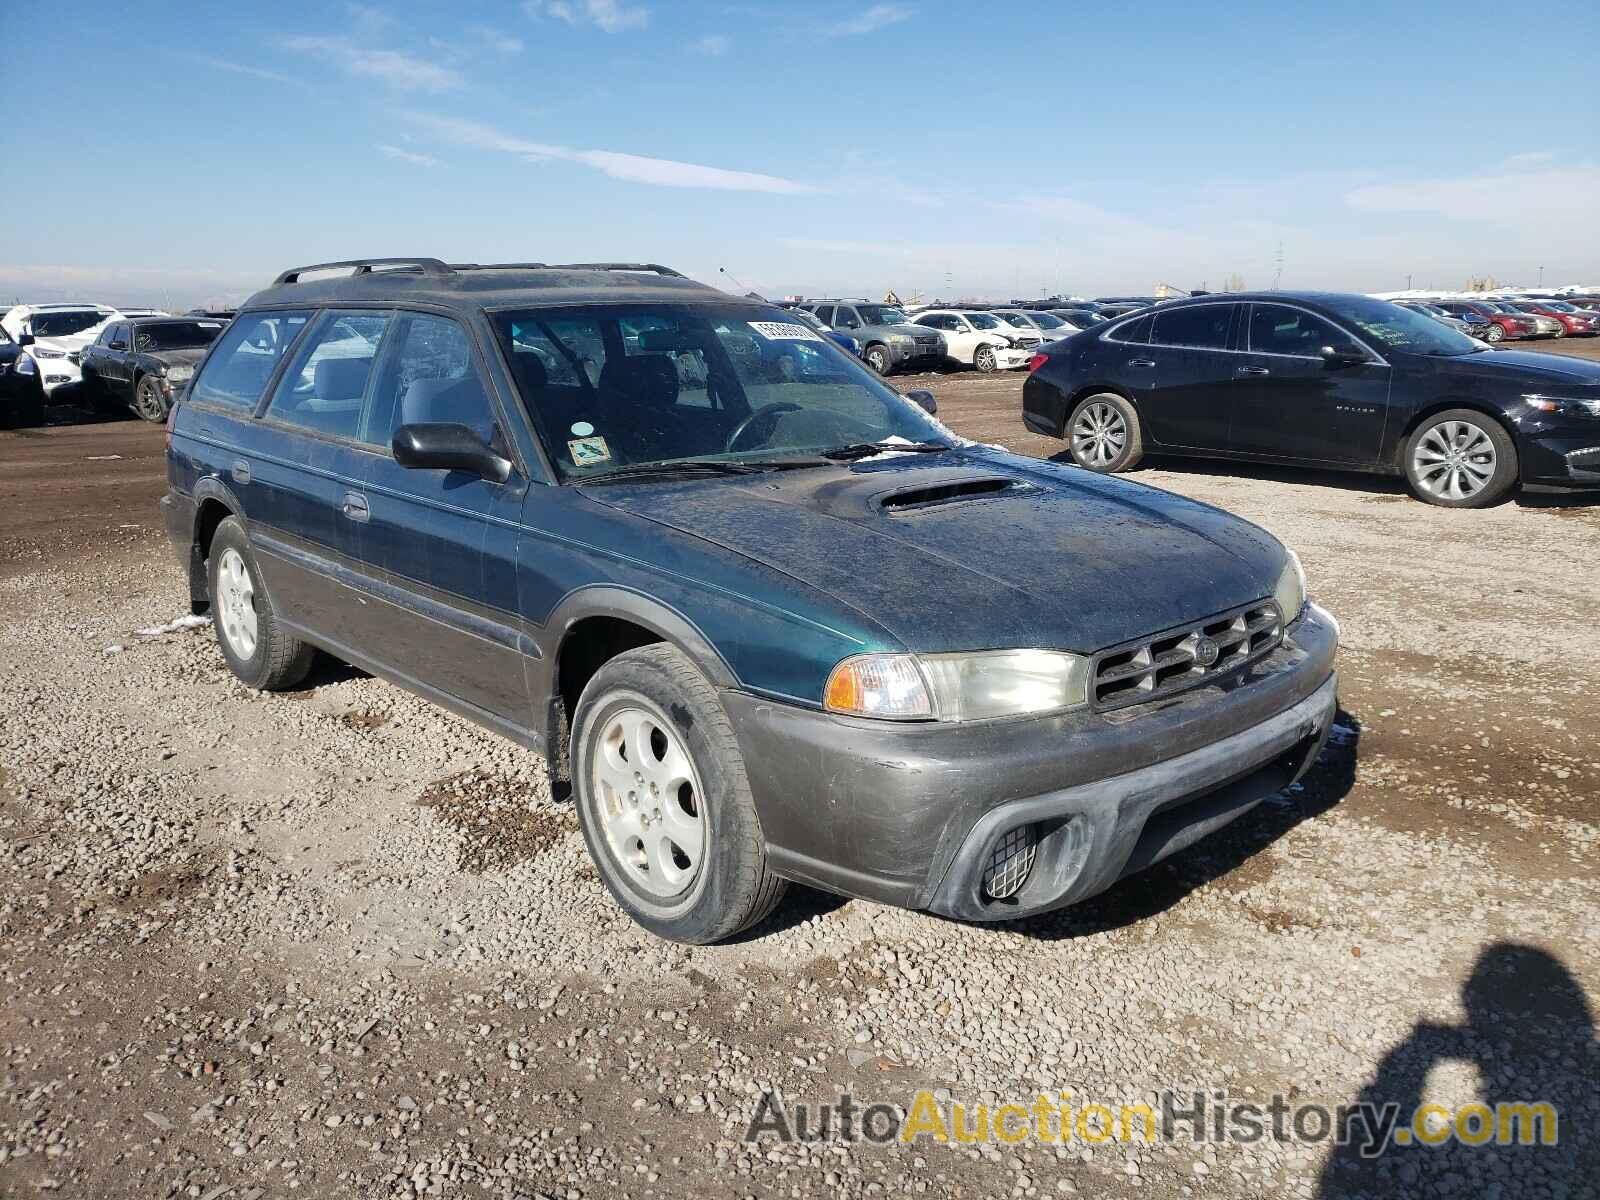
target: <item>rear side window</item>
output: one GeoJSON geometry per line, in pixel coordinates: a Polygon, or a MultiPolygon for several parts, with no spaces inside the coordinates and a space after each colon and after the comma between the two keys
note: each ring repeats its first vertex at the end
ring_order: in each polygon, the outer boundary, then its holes
{"type": "Polygon", "coordinates": [[[304,343],[275,390],[267,415],[277,420],[327,435],[355,439],[361,427],[367,385],[380,343],[391,318],[385,312],[331,312],[325,315],[304,343]]]}
{"type": "Polygon", "coordinates": [[[388,446],[395,430],[405,424],[446,423],[467,425],[486,443],[493,439],[495,424],[494,409],[475,366],[467,333],[455,320],[431,315],[401,315],[393,335],[394,353],[386,355],[386,365],[375,389],[372,408],[362,440],[370,444],[388,446]]]}
{"type": "Polygon", "coordinates": [[[1201,305],[1163,311],[1155,314],[1152,339],[1155,344],[1167,346],[1212,349],[1226,349],[1229,344],[1229,336],[1234,309],[1234,305],[1201,305]]]}
{"type": "Polygon", "coordinates": [[[1151,316],[1147,315],[1109,329],[1105,335],[1108,339],[1129,344],[1144,344],[1148,341],[1152,322],[1151,316]]]}
{"type": "Polygon", "coordinates": [[[191,390],[190,400],[205,401],[253,410],[259,401],[278,363],[310,318],[309,311],[242,314],[228,326],[191,390]]]}

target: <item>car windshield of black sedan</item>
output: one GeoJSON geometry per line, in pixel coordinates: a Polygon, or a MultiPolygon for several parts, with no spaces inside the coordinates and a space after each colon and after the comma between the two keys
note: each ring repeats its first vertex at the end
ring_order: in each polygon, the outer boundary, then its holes
{"type": "Polygon", "coordinates": [[[1386,348],[1427,356],[1452,357],[1484,351],[1485,347],[1475,339],[1452,330],[1423,314],[1388,302],[1351,296],[1334,298],[1324,301],[1330,309],[1386,348]]]}
{"type": "Polygon", "coordinates": [[[593,478],[626,466],[691,461],[735,463],[796,458],[828,449],[893,440],[950,443],[943,428],[868,372],[834,344],[783,310],[733,306],[614,305],[492,313],[498,334],[550,458],[564,478],[593,478]]]}
{"type": "Polygon", "coordinates": [[[135,349],[142,352],[157,352],[174,350],[203,348],[210,345],[222,331],[222,322],[194,321],[190,322],[168,322],[136,326],[134,341],[135,349]]]}

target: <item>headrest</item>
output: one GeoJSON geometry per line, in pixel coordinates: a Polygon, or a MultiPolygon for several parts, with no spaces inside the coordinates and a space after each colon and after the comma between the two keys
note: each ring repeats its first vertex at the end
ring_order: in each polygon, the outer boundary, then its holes
{"type": "Polygon", "coordinates": [[[326,400],[358,399],[364,394],[367,378],[373,362],[372,357],[325,359],[317,363],[314,373],[314,389],[317,397],[326,400]]]}
{"type": "Polygon", "coordinates": [[[599,382],[600,390],[612,398],[625,403],[656,408],[670,407],[678,402],[679,380],[676,362],[670,357],[659,353],[609,358],[602,369],[599,382]]]}

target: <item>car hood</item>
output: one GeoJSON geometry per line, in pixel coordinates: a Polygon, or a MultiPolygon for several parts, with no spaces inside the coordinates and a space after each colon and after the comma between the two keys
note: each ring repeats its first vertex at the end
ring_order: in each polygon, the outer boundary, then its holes
{"type": "Polygon", "coordinates": [[[146,352],[144,356],[168,366],[189,365],[198,364],[204,357],[207,352],[207,347],[193,348],[146,352]]]}
{"type": "Polygon", "coordinates": [[[942,336],[941,331],[925,326],[907,323],[873,327],[891,334],[914,337],[921,336],[942,336]]]}
{"type": "Polygon", "coordinates": [[[98,328],[83,335],[57,335],[36,337],[33,345],[43,348],[56,349],[65,352],[81,351],[98,337],[98,328]]]}
{"type": "Polygon", "coordinates": [[[1284,548],[1266,531],[1215,508],[1127,481],[978,447],[939,455],[894,455],[852,465],[737,477],[590,485],[580,489],[587,498],[709,542],[783,573],[858,611],[910,649],[924,652],[1013,647],[1042,647],[1092,652],[1271,596],[1286,558],[1284,548]]]}
{"type": "Polygon", "coordinates": [[[1507,350],[1494,350],[1451,358],[1434,359],[1446,373],[1499,379],[1512,384],[1591,388],[1600,388],[1600,362],[1553,354],[1507,350]]]}

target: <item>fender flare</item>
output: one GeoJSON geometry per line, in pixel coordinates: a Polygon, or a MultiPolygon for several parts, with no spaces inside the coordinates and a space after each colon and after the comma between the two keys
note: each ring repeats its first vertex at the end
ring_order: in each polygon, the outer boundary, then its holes
{"type": "Polygon", "coordinates": [[[658,599],[624,586],[613,584],[586,585],[566,594],[557,604],[545,623],[549,653],[547,659],[552,685],[559,668],[559,646],[573,626],[586,618],[609,617],[628,621],[648,630],[682,650],[717,688],[739,687],[738,677],[726,659],[694,622],[683,613],[658,599]]]}

